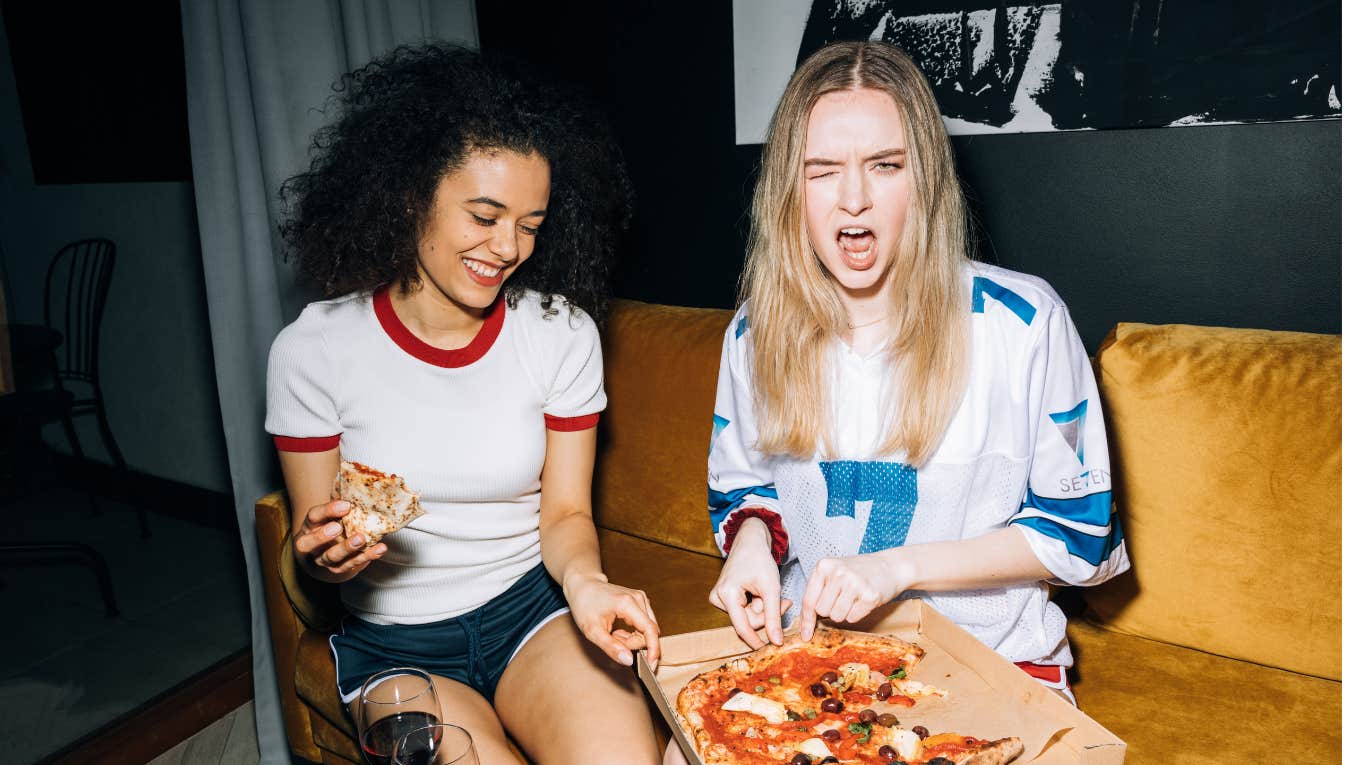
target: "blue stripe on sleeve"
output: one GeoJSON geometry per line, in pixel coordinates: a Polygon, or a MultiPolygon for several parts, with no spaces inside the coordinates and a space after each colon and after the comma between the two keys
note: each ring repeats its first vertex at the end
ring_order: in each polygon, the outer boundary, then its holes
{"type": "Polygon", "coordinates": [[[748,496],[756,496],[777,499],[778,495],[773,485],[768,484],[761,486],[741,488],[726,493],[722,493],[708,489],[708,505],[714,534],[719,532],[722,523],[730,513],[734,509],[748,496]]]}
{"type": "Polygon", "coordinates": [[[1095,526],[1108,526],[1112,516],[1111,492],[1107,491],[1094,493],[1082,497],[1067,499],[1050,498],[1037,495],[1029,490],[1021,507],[1033,507],[1051,515],[1095,526]]]}
{"type": "Polygon", "coordinates": [[[709,454],[711,455],[719,437],[725,428],[730,424],[730,420],[715,413],[713,416],[713,424],[710,441],[709,454]]]}
{"type": "Polygon", "coordinates": [[[1051,413],[1049,415],[1053,422],[1059,424],[1083,420],[1086,414],[1088,403],[1088,399],[1083,399],[1081,402],[1071,409],[1065,412],[1051,413]]]}
{"type": "Polygon", "coordinates": [[[747,330],[748,326],[748,321],[746,316],[742,316],[738,322],[735,331],[735,339],[740,339],[747,330]]]}
{"type": "Polygon", "coordinates": [[[973,313],[984,313],[984,295],[991,297],[999,302],[1014,313],[1027,325],[1031,324],[1036,314],[1035,307],[1014,292],[985,277],[975,276],[973,284],[973,294],[972,309],[973,313]]]}
{"type": "Polygon", "coordinates": [[[1095,536],[1083,533],[1042,517],[1027,517],[1011,521],[1012,524],[1026,525],[1049,537],[1062,541],[1070,555],[1077,557],[1094,566],[1098,566],[1107,559],[1123,540],[1122,526],[1117,517],[1111,519],[1112,528],[1108,536],[1095,536]]]}

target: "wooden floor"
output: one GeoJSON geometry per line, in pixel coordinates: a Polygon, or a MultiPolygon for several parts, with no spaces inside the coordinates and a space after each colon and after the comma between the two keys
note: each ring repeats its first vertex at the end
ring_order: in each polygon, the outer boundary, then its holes
{"type": "Polygon", "coordinates": [[[151,761],[148,765],[258,765],[259,761],[253,705],[253,701],[248,702],[151,761]]]}
{"type": "Polygon", "coordinates": [[[240,534],[153,512],[150,538],[138,537],[136,507],[100,496],[93,515],[90,496],[63,482],[53,473],[39,475],[31,489],[7,494],[0,475],[0,516],[5,519],[4,541],[40,543],[55,540],[86,544],[102,554],[107,563],[120,614],[109,618],[91,569],[60,558],[6,556],[0,582],[6,612],[26,615],[12,629],[0,630],[0,761],[5,765],[57,765],[114,765],[112,753],[172,733],[176,734],[115,765],[140,765],[251,698],[249,678],[250,612],[240,534]],[[207,704],[208,688],[180,700],[180,707],[204,707],[204,713],[191,729],[167,731],[164,711],[144,730],[112,747],[81,752],[79,759],[65,759],[72,747],[129,718],[179,685],[236,654],[244,655],[242,693],[219,704],[207,704]]]}

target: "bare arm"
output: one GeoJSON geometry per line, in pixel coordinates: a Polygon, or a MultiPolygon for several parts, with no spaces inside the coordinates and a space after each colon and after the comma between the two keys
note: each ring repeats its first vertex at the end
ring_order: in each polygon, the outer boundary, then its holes
{"type": "Polygon", "coordinates": [[[871,611],[906,590],[949,591],[994,588],[1049,579],[1054,576],[1035,555],[1020,528],[1006,527],[972,539],[904,546],[845,558],[826,558],[818,562],[809,580],[801,611],[801,633],[810,639],[818,615],[838,622],[857,622],[871,611]]]}
{"type": "Polygon", "coordinates": [[[646,647],[654,662],[659,653],[659,631],[654,614],[644,592],[610,584],[601,567],[598,539],[591,508],[591,486],[595,454],[596,428],[567,432],[549,430],[542,479],[540,530],[542,555],[546,569],[562,586],[576,623],[586,638],[622,664],[632,664],[631,650],[646,647]],[[634,631],[613,628],[617,619],[630,625],[634,631]]]}
{"type": "Polygon", "coordinates": [[[1053,575],[1036,556],[1019,528],[1009,526],[978,537],[955,541],[921,544],[882,551],[897,574],[894,581],[895,590],[949,591],[993,588],[1050,579],[1053,575]]]}
{"type": "Polygon", "coordinates": [[[386,546],[381,543],[365,551],[363,537],[357,535],[347,540],[340,537],[342,529],[339,522],[349,510],[348,502],[331,501],[331,489],[340,465],[340,454],[338,448],[322,452],[279,452],[280,459],[293,517],[294,555],[300,566],[309,576],[327,582],[343,582],[355,576],[386,551],[386,546]]]}
{"type": "Polygon", "coordinates": [[[600,565],[598,540],[593,522],[590,497],[597,430],[591,429],[569,432],[548,431],[546,453],[542,479],[541,515],[540,528],[542,554],[547,571],[568,591],[584,579],[606,580],[600,565]]]}

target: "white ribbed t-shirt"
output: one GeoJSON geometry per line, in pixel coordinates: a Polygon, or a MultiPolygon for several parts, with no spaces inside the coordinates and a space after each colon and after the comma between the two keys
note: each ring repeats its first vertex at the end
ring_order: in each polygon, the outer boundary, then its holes
{"type": "Polygon", "coordinates": [[[506,589],[541,561],[539,535],[540,480],[546,449],[546,429],[577,430],[595,426],[606,402],[599,334],[590,317],[557,299],[546,317],[538,293],[526,292],[511,310],[500,297],[476,338],[465,349],[447,350],[427,345],[401,324],[384,289],[310,304],[274,341],[269,360],[266,428],[281,451],[325,451],[339,446],[341,457],[401,476],[420,496],[426,514],[384,540],[389,552],[341,588],[342,601],[358,617],[380,624],[415,624],[443,620],[478,608],[506,589]]]}

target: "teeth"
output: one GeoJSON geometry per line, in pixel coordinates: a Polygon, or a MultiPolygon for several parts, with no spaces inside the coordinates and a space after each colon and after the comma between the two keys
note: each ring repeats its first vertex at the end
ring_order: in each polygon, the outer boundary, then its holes
{"type": "Polygon", "coordinates": [[[854,236],[869,233],[867,229],[861,228],[845,228],[840,231],[841,234],[854,236]]]}
{"type": "Polygon", "coordinates": [[[466,259],[462,259],[463,264],[475,273],[484,277],[490,278],[498,275],[502,269],[489,267],[477,261],[466,259]]]}

